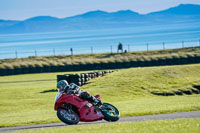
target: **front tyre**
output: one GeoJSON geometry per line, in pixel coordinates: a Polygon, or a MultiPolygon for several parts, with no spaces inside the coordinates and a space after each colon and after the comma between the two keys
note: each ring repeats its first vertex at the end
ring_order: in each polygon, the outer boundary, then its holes
{"type": "Polygon", "coordinates": [[[72,110],[68,109],[59,108],[57,111],[57,115],[60,120],[65,123],[70,125],[77,124],[80,120],[79,115],[77,113],[72,110]]]}
{"type": "Polygon", "coordinates": [[[120,116],[120,113],[116,107],[108,103],[103,103],[102,108],[102,110],[101,110],[104,116],[104,119],[107,121],[115,121],[119,120],[120,116]]]}

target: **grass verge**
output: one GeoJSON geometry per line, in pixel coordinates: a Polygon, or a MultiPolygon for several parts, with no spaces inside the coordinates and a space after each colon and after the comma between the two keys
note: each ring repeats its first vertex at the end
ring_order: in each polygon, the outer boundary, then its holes
{"type": "MultiPolygon", "coordinates": [[[[192,47],[188,48],[175,49],[161,50],[148,51],[134,52],[129,52],[125,54],[118,53],[114,53],[90,54],[84,54],[71,56],[69,55],[47,56],[35,57],[24,58],[12,59],[0,59],[0,69],[4,69],[8,68],[10,70],[22,68],[31,68],[30,70],[34,69],[36,67],[43,67],[58,66],[77,65],[93,64],[104,63],[124,62],[139,61],[150,61],[162,59],[170,59],[174,58],[175,59],[182,58],[199,57],[200,47],[192,47]]],[[[176,60],[174,63],[176,64],[176,60]]]]}
{"type": "Polygon", "coordinates": [[[91,125],[69,126],[64,128],[52,128],[48,129],[30,130],[20,131],[14,132],[17,133],[57,133],[64,132],[83,133],[109,133],[179,133],[198,133],[200,130],[200,119],[177,119],[175,120],[156,120],[141,122],[132,122],[116,123],[92,125],[91,125]]]}

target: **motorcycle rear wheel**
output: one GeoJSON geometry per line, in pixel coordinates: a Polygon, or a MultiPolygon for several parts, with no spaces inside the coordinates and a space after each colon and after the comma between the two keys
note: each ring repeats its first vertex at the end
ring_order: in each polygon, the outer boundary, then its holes
{"type": "Polygon", "coordinates": [[[57,110],[57,117],[63,122],[69,125],[73,125],[78,123],[80,120],[79,115],[75,112],[72,110],[67,109],[69,110],[61,108],[60,108],[57,110]]]}
{"type": "Polygon", "coordinates": [[[120,113],[116,107],[108,103],[103,103],[102,114],[103,112],[104,118],[107,122],[108,121],[114,121],[112,122],[119,120],[120,116],[120,113]]]}

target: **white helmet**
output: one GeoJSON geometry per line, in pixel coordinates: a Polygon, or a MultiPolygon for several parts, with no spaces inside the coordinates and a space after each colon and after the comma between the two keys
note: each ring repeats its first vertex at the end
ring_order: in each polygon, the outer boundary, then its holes
{"type": "Polygon", "coordinates": [[[68,82],[66,80],[62,80],[57,83],[57,88],[60,90],[58,91],[63,91],[64,92],[68,86],[68,82]]]}

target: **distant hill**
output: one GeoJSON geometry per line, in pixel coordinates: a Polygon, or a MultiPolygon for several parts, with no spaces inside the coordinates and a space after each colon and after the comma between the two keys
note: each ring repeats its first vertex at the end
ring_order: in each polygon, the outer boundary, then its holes
{"type": "Polygon", "coordinates": [[[0,27],[4,27],[13,25],[19,23],[21,21],[8,20],[0,20],[0,27]]]}
{"type": "Polygon", "coordinates": [[[57,31],[78,30],[98,29],[107,28],[111,28],[132,27],[142,25],[163,24],[183,22],[198,22],[200,19],[200,5],[184,4],[178,5],[180,6],[170,8],[166,10],[151,13],[143,15],[132,11],[130,10],[123,10],[116,12],[109,13],[104,11],[100,11],[100,10],[88,12],[83,14],[65,18],[59,19],[55,17],[47,16],[41,16],[35,17],[22,21],[12,21],[0,20],[0,32],[1,34],[8,33],[18,33],[41,32],[57,31]]]}
{"type": "Polygon", "coordinates": [[[186,4],[180,4],[179,6],[170,8],[166,10],[161,11],[152,13],[149,14],[153,15],[151,14],[156,15],[166,15],[166,14],[170,15],[168,14],[173,15],[200,15],[200,5],[186,4]]]}

